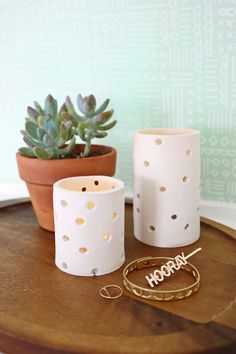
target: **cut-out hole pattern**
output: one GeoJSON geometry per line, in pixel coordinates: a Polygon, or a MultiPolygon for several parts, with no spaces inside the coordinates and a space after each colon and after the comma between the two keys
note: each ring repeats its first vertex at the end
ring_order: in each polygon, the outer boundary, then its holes
{"type": "Polygon", "coordinates": [[[154,232],[155,231],[155,227],[152,225],[149,226],[149,231],[154,232]]]}
{"type": "Polygon", "coordinates": [[[111,237],[112,236],[108,233],[107,233],[103,235],[103,240],[105,241],[109,241],[111,237]]]}
{"type": "Polygon", "coordinates": [[[83,218],[80,217],[76,219],[76,223],[79,225],[83,225],[85,221],[83,218]]]}
{"type": "Polygon", "coordinates": [[[118,213],[114,212],[112,214],[112,220],[116,220],[117,218],[117,214],[118,213]]]}
{"type": "Polygon", "coordinates": [[[137,198],[140,199],[140,197],[141,197],[139,193],[137,193],[137,198]]]}
{"type": "Polygon", "coordinates": [[[86,191],[86,187],[83,187],[82,190],[82,192],[85,192],[86,191]]]}
{"type": "Polygon", "coordinates": [[[60,204],[61,202],[61,206],[66,207],[68,204],[66,200],[61,200],[60,204]]]}
{"type": "Polygon", "coordinates": [[[161,186],[159,189],[160,192],[165,192],[166,191],[166,187],[165,186],[161,186]]]}
{"type": "Polygon", "coordinates": [[[186,176],[185,175],[182,179],[183,182],[186,183],[189,181],[188,177],[186,176]]]}
{"type": "Polygon", "coordinates": [[[177,215],[175,214],[174,214],[170,217],[174,220],[178,219],[177,218],[177,215]]]}
{"type": "Polygon", "coordinates": [[[91,273],[95,276],[97,273],[98,272],[98,268],[95,268],[91,270],[91,273]]]}
{"type": "Polygon", "coordinates": [[[189,157],[190,157],[192,153],[190,149],[187,149],[186,152],[186,156],[189,157]]]}
{"type": "Polygon", "coordinates": [[[161,145],[162,143],[162,139],[158,138],[155,140],[155,144],[157,145],[161,145]]]}
{"type": "Polygon", "coordinates": [[[68,240],[69,242],[69,236],[65,235],[63,235],[63,240],[67,242],[68,240]]]}
{"type": "Polygon", "coordinates": [[[186,224],[184,227],[185,231],[186,230],[189,228],[189,224],[186,224]]]}
{"type": "Polygon", "coordinates": [[[81,247],[79,250],[80,253],[82,254],[86,254],[88,251],[89,250],[85,247],[81,247]]]}
{"type": "Polygon", "coordinates": [[[66,269],[68,268],[66,263],[64,262],[63,261],[62,266],[65,270],[66,269]]]}
{"type": "Polygon", "coordinates": [[[145,167],[148,167],[149,165],[149,163],[146,159],[143,163],[145,167]]]}
{"type": "Polygon", "coordinates": [[[94,209],[95,207],[95,203],[91,201],[87,202],[87,208],[90,209],[94,209]]]}
{"type": "Polygon", "coordinates": [[[136,210],[139,214],[140,213],[140,209],[138,208],[136,208],[136,210]]]}
{"type": "Polygon", "coordinates": [[[99,181],[95,180],[94,183],[96,186],[99,185],[99,181]]]}

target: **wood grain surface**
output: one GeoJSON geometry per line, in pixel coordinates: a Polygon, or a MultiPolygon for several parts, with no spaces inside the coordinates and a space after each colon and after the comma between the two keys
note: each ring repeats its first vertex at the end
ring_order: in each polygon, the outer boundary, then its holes
{"type": "MultiPolygon", "coordinates": [[[[54,265],[54,234],[41,229],[37,224],[30,202],[18,203],[6,202],[0,205],[0,244],[1,248],[0,259],[0,279],[1,283],[0,302],[0,350],[8,354],[91,353],[157,354],[200,353],[236,353],[236,252],[236,232],[226,227],[204,219],[201,225],[201,239],[193,245],[179,249],[162,249],[145,245],[136,240],[133,235],[132,214],[132,205],[126,205],[126,264],[135,259],[146,256],[175,256],[182,251],[186,254],[201,246],[203,250],[191,259],[191,263],[197,267],[201,275],[201,286],[199,292],[186,300],[164,303],[137,298],[125,290],[123,296],[113,301],[101,298],[98,293],[101,287],[108,284],[116,284],[122,287],[122,268],[108,275],[97,277],[75,277],[62,272],[54,265]]],[[[163,287],[178,286],[189,280],[177,275],[172,279],[168,278],[163,287]]],[[[141,273],[135,272],[135,276],[139,282],[141,273]]]]}

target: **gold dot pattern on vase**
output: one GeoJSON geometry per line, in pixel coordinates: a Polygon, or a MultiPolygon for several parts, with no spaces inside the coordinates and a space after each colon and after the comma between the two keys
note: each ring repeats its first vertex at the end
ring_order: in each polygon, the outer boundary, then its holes
{"type": "Polygon", "coordinates": [[[61,202],[61,206],[66,207],[68,204],[66,200],[61,200],[60,204],[61,202]]]}
{"type": "Polygon", "coordinates": [[[80,217],[76,219],[76,223],[79,225],[83,225],[85,221],[83,218],[80,217]]]}
{"type": "Polygon", "coordinates": [[[166,187],[164,186],[162,186],[159,188],[160,192],[165,192],[166,191],[166,187]]]}
{"type": "Polygon", "coordinates": [[[158,137],[155,141],[156,145],[161,145],[162,144],[162,140],[159,138],[158,137]]]}
{"type": "Polygon", "coordinates": [[[118,213],[114,212],[112,214],[112,220],[116,220],[117,216],[117,214],[118,213]]]}
{"type": "Polygon", "coordinates": [[[68,240],[69,242],[69,237],[67,235],[63,235],[63,240],[67,242],[68,240]]]}
{"type": "Polygon", "coordinates": [[[105,233],[103,237],[104,241],[106,241],[110,240],[110,235],[111,234],[107,233],[106,234],[105,233]]]}
{"type": "Polygon", "coordinates": [[[87,204],[87,208],[90,209],[94,209],[95,207],[95,203],[91,201],[90,200],[87,204]]]}
{"type": "Polygon", "coordinates": [[[89,250],[85,247],[81,247],[79,250],[80,253],[82,254],[86,254],[88,251],[89,250]]]}

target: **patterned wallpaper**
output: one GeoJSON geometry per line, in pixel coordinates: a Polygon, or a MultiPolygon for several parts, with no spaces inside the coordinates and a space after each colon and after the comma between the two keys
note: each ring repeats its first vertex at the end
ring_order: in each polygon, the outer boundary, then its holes
{"type": "Polygon", "coordinates": [[[196,128],[201,131],[201,191],[203,199],[236,202],[236,0],[20,0],[0,0],[0,100],[1,104],[0,117],[1,130],[0,149],[1,168],[0,179],[7,180],[18,180],[14,155],[21,142],[19,131],[22,127],[27,105],[31,104],[34,100],[42,101],[49,92],[62,101],[68,93],[74,98],[79,91],[84,94],[95,93],[100,101],[109,96],[119,124],[103,142],[114,145],[118,150],[119,156],[117,176],[125,181],[127,193],[132,190],[132,165],[131,160],[133,131],[141,128],[158,127],[177,127],[196,128]]]}

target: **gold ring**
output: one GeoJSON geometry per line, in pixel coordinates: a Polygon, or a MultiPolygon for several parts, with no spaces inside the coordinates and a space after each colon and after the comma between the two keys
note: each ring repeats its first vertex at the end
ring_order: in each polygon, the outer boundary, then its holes
{"type": "Polygon", "coordinates": [[[120,297],[123,293],[123,291],[120,286],[112,284],[108,285],[107,285],[101,288],[99,292],[100,296],[107,299],[116,299],[120,297]],[[118,289],[119,291],[117,294],[117,290],[115,290],[116,294],[112,294],[114,293],[114,289],[118,289]],[[112,292],[109,293],[108,289],[110,289],[112,292]]]}
{"type": "Polygon", "coordinates": [[[180,267],[189,273],[194,277],[195,281],[194,283],[186,287],[180,289],[170,290],[155,290],[141,287],[133,283],[129,280],[127,276],[133,271],[141,269],[155,266],[159,266],[163,265],[163,261],[165,262],[168,260],[173,260],[173,258],[167,257],[145,257],[133,261],[126,266],[123,272],[123,283],[126,289],[130,292],[139,297],[151,300],[164,301],[171,301],[183,299],[188,297],[192,295],[197,292],[200,286],[200,275],[197,269],[190,262],[180,267]]]}

